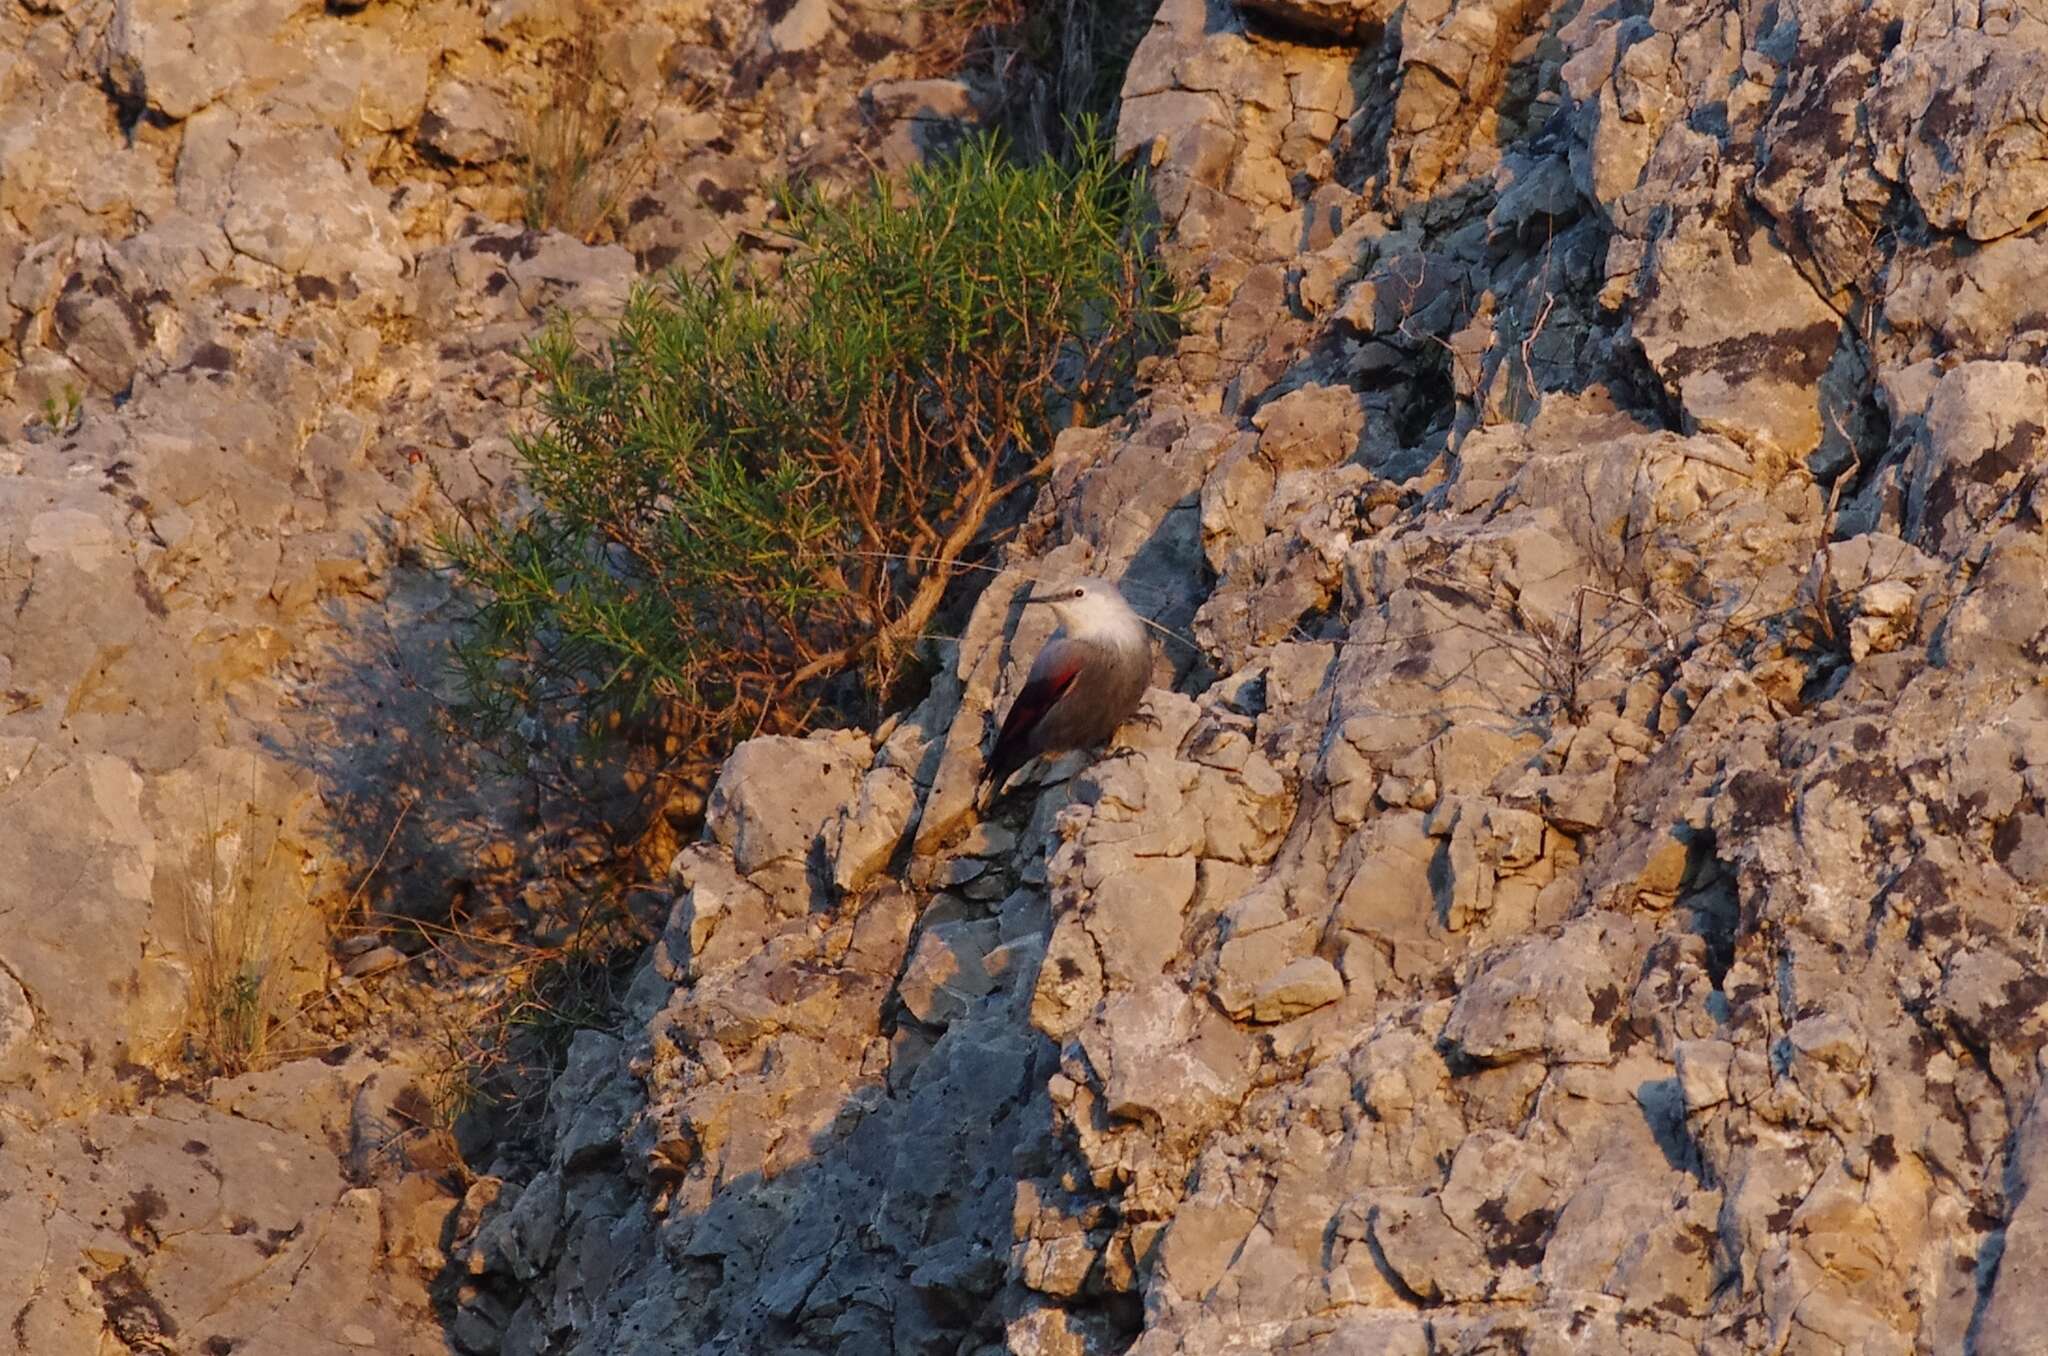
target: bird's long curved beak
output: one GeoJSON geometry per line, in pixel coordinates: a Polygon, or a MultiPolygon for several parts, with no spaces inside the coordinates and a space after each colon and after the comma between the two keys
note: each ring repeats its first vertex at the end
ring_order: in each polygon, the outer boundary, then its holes
{"type": "Polygon", "coordinates": [[[1041,604],[1050,603],[1058,600],[1059,595],[1045,595],[1031,594],[1026,596],[1024,600],[1026,604],[1041,604]]]}

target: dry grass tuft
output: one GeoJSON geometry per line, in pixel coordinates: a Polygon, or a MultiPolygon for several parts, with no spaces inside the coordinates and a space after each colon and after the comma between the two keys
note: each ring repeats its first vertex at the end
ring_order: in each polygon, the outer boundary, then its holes
{"type": "Polygon", "coordinates": [[[525,222],[532,229],[559,231],[591,244],[606,231],[650,160],[646,136],[634,133],[624,97],[604,75],[598,18],[587,5],[577,5],[568,36],[556,44],[549,57],[550,85],[522,140],[525,222]]]}
{"type": "Polygon", "coordinates": [[[655,935],[651,920],[635,918],[618,904],[615,892],[600,888],[584,899],[569,933],[549,942],[473,937],[458,928],[420,927],[430,947],[454,968],[470,972],[462,986],[467,1000],[434,1034],[436,1052],[426,1076],[434,1126],[446,1129],[470,1113],[495,1113],[513,1124],[532,1123],[544,1109],[547,1091],[564,1066],[569,1046],[579,1030],[613,1031],[622,1019],[624,991],[639,957],[655,935]]]}
{"type": "Polygon", "coordinates": [[[280,859],[279,828],[259,815],[252,794],[232,822],[213,812],[191,846],[185,877],[186,922],[197,956],[187,1031],[188,1054],[211,1071],[232,1076],[266,1067],[280,1056],[280,1036],[294,1016],[286,980],[291,940],[289,910],[306,902],[280,897],[292,867],[280,859]]]}

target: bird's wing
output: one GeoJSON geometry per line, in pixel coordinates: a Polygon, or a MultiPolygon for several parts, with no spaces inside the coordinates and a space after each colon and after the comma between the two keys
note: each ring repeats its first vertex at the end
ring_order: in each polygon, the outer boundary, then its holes
{"type": "Polygon", "coordinates": [[[1008,776],[1030,758],[1029,736],[1055,704],[1073,687],[1087,654],[1086,647],[1064,638],[1055,638],[1042,649],[1033,664],[1025,684],[1006,715],[983,777],[999,787],[1008,776]]]}

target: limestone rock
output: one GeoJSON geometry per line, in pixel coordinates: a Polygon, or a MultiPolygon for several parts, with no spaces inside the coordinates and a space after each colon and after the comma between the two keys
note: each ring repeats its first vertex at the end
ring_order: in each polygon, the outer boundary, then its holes
{"type": "Polygon", "coordinates": [[[1431,1197],[1397,1197],[1378,1203],[1373,1212],[1373,1240],[1404,1287],[1428,1301],[1464,1301],[1483,1298],[1489,1293],[1490,1268],[1479,1244],[1458,1231],[1446,1217],[1438,1199],[1431,1197]]]}
{"type": "Polygon", "coordinates": [[[1618,1012],[1634,942],[1633,931],[1623,919],[1587,914],[1556,937],[1523,943],[1461,993],[1445,1029],[1445,1039],[1470,1058],[1491,1063],[1533,1056],[1569,1061],[1602,1061],[1610,1056],[1614,1044],[1610,1026],[1618,1012]]]}
{"type": "Polygon", "coordinates": [[[1963,230],[1974,240],[1992,240],[2022,227],[2048,209],[2048,150],[2039,128],[2038,96],[2048,56],[2039,48],[2037,19],[2033,43],[2004,41],[1988,31],[1950,30],[1886,63],[1876,99],[1879,171],[1908,185],[1920,209],[1939,230],[1963,230]]]}
{"type": "Polygon", "coordinates": [[[2037,1090],[2031,1107],[2018,1128],[2012,1158],[2019,1180],[2016,1206],[2006,1226],[1999,1270],[1985,1308],[1979,1341],[1986,1351],[2019,1352],[2041,1345],[2048,1337],[2048,1325],[2033,1299],[2040,1285],[2048,1282],[2048,1194],[2041,1187],[2048,1174],[2048,1121],[2043,1120],[2044,1093],[2037,1090]]]}
{"type": "Polygon", "coordinates": [[[512,107],[495,91],[461,80],[444,78],[429,94],[418,128],[419,139],[429,148],[457,164],[486,165],[512,153],[515,148],[511,138],[518,119],[512,107]]]}
{"type": "MultiPolygon", "coordinates": [[[[0,1097],[7,1114],[0,1287],[27,1350],[242,1348],[286,1329],[324,1351],[1300,1353],[2031,1350],[2038,1342],[2048,767],[2044,648],[2042,17],[2023,5],[1894,12],[1827,0],[1568,8],[1515,0],[1172,0],[1134,15],[1115,149],[1147,170],[1185,322],[1114,410],[1057,437],[1045,481],[1003,508],[1008,572],[989,581],[923,702],[882,734],[748,741],[720,771],[698,843],[678,801],[646,844],[675,861],[663,929],[603,1020],[564,1007],[560,1070],[517,1143],[438,1133],[427,1025],[473,1026],[509,998],[452,943],[366,976],[405,949],[376,933],[333,946],[324,919],[393,913],[498,939],[574,918],[599,848],[553,788],[575,740],[535,722],[509,769],[479,765],[440,725],[459,596],[418,561],[445,510],[515,512],[512,441],[534,409],[519,349],[557,311],[591,337],[642,275],[729,244],[776,268],[769,186],[795,178],[833,192],[928,152],[982,113],[980,79],[935,59],[952,35],[919,6],[705,0],[640,10],[555,5],[28,0],[0,25],[0,838],[0,1097]],[[1079,569],[1116,576],[1165,631],[1154,693],[1113,752],[1064,762],[988,816],[971,799],[989,725],[1051,621],[1010,606],[1027,576],[1079,569]],[[571,233],[526,229],[516,128],[583,41],[648,137],[613,213],[571,233]],[[207,1084],[194,1063],[215,868],[250,865],[306,1058],[207,1084]],[[434,1183],[459,1150],[478,1184],[458,1207],[434,1183]]],[[[1004,48],[1003,92],[1027,127],[1043,94],[1004,48]]]]}
{"type": "Polygon", "coordinates": [[[821,829],[856,792],[858,771],[844,743],[828,738],[801,739],[769,737],[743,743],[729,758],[713,791],[707,808],[706,829],[710,837],[730,849],[739,872],[747,876],[773,862],[804,859],[821,829]],[[792,784],[808,784],[813,796],[804,806],[791,804],[784,788],[792,784]]]}
{"type": "Polygon", "coordinates": [[[1987,519],[2018,482],[2048,451],[2048,380],[2036,366],[2013,363],[1966,363],[1941,376],[1926,407],[1924,442],[1909,460],[1906,487],[1906,512],[1909,531],[1936,554],[1953,547],[1987,519]]]}
{"type": "Polygon", "coordinates": [[[1755,441],[1789,456],[1802,456],[1820,444],[1822,423],[1815,389],[1839,342],[1840,319],[1800,276],[1796,265],[1762,230],[1737,243],[1726,230],[1686,230],[1659,245],[1650,299],[1637,313],[1634,331],[1646,354],[1698,427],[1747,443],[1755,441]]]}
{"type": "Polygon", "coordinates": [[[11,974],[0,970],[0,1067],[6,1067],[14,1063],[19,1054],[23,1053],[36,1025],[35,1014],[20,985],[11,974]]]}
{"type": "Polygon", "coordinates": [[[303,5],[302,0],[256,0],[226,5],[201,5],[188,0],[119,0],[109,32],[108,61],[110,79],[173,120],[186,118],[230,89],[244,75],[243,62],[259,59],[263,45],[303,5]]]}
{"type": "Polygon", "coordinates": [[[872,881],[897,850],[916,810],[916,786],[910,775],[899,767],[880,767],[863,777],[856,801],[843,809],[824,832],[823,848],[832,865],[832,881],[841,891],[859,891],[872,881]]]}
{"type": "MultiPolygon", "coordinates": [[[[662,1324],[673,1347],[1164,1352],[1484,1350],[1553,1340],[1628,1353],[1694,1350],[1729,1338],[1870,1352],[1963,1349],[1974,1330],[2025,1344],[2030,1195],[2044,959],[2023,901],[2048,875],[2048,703],[2036,678],[2043,621],[2034,413],[2048,318],[2023,296],[2036,248],[2020,83],[2040,28],[2016,12],[1995,54],[1969,26],[1798,0],[1770,26],[1747,11],[1574,12],[1465,0],[1383,14],[1330,0],[1172,0],[1158,9],[1125,75],[1117,151],[1150,169],[1174,266],[1195,297],[1169,372],[1122,421],[1061,435],[1049,488],[1017,539],[1048,554],[988,586],[930,699],[842,769],[741,750],[690,869],[709,929],[679,908],[653,974],[676,987],[647,1028],[647,1094],[626,1151],[669,1203],[663,1243],[571,1244],[554,1278],[623,1277],[609,1306],[540,1299],[504,1333],[572,1332],[588,1351],[662,1324]],[[1145,585],[1191,642],[1119,754],[1055,774],[983,824],[969,789],[992,709],[1044,632],[1008,609],[1021,575],[1081,564],[1145,585]],[[926,795],[902,880],[880,867],[916,794],[926,795]],[[949,1199],[927,1180],[942,1157],[972,1181],[949,1199]],[[740,824],[788,826],[757,851],[740,824]],[[1908,199],[1929,229],[1887,229],[1908,199]],[[742,792],[749,765],[782,790],[742,792]]],[[[564,1214],[602,1221],[639,1187],[596,1166],[564,1214]]]]}
{"type": "Polygon", "coordinates": [[[1310,956],[1290,962],[1261,986],[1252,1001],[1252,1016],[1257,1022],[1283,1021],[1340,1000],[1344,992],[1342,979],[1334,966],[1320,957],[1310,956]]]}
{"type": "Polygon", "coordinates": [[[880,81],[861,91],[863,112],[883,130],[883,163],[899,171],[925,158],[946,153],[979,120],[982,111],[974,90],[965,82],[954,78],[880,81]]]}
{"type": "Polygon", "coordinates": [[[374,188],[365,172],[346,163],[338,137],[319,130],[254,135],[236,149],[226,188],[227,201],[219,224],[236,250],[291,276],[303,275],[320,280],[339,298],[345,288],[390,302],[411,260],[385,197],[374,188]]]}
{"type": "Polygon", "coordinates": [[[110,392],[125,390],[155,340],[145,309],[127,292],[122,280],[112,269],[102,267],[70,274],[52,309],[53,333],[66,355],[98,389],[110,392]]]}
{"type": "Polygon", "coordinates": [[[796,53],[808,51],[826,40],[835,29],[838,19],[831,0],[795,0],[768,29],[768,41],[772,49],[779,53],[796,53]]]}
{"type": "Polygon", "coordinates": [[[905,1008],[920,1021],[942,1026],[964,1011],[973,1000],[990,991],[994,984],[983,960],[995,946],[996,929],[992,922],[940,924],[925,932],[897,989],[905,1008]]]}

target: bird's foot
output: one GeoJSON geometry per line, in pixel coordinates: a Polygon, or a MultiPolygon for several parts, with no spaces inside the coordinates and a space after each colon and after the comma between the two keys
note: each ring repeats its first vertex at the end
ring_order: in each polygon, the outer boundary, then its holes
{"type": "Polygon", "coordinates": [[[1147,706],[1141,705],[1124,720],[1124,725],[1137,725],[1156,731],[1163,731],[1165,727],[1160,718],[1147,706]]]}

